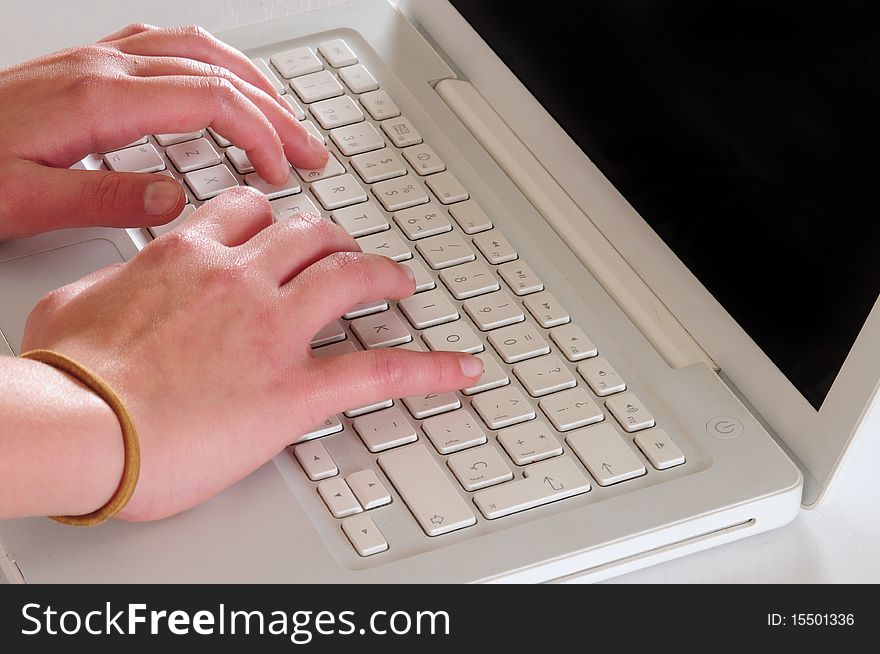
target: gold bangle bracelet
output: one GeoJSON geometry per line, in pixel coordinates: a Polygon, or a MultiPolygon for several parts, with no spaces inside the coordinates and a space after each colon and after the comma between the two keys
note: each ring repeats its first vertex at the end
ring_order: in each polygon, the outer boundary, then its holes
{"type": "Polygon", "coordinates": [[[99,524],[118,514],[126,505],[132,496],[136,487],[140,470],[140,450],[137,432],[130,414],[117,394],[102,380],[94,373],[82,365],[59,353],[50,350],[38,349],[21,354],[20,357],[44,363],[65,373],[82,383],[107,403],[118,418],[122,431],[124,450],[124,465],[121,479],[115,492],[106,504],[92,513],[76,516],[52,516],[51,519],[63,524],[77,526],[91,526],[99,524]]]}

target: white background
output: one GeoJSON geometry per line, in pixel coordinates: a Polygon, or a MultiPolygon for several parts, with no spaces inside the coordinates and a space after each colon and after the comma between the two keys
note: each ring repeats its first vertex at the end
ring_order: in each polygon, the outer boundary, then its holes
{"type": "MultiPolygon", "coordinates": [[[[817,510],[801,512],[794,522],[783,528],[621,577],[616,582],[880,582],[880,494],[875,469],[880,461],[880,434],[869,434],[856,444],[826,502],[817,510]]],[[[329,5],[344,5],[347,0],[145,0],[139,2],[113,0],[18,0],[5,3],[0,13],[0,68],[66,46],[95,40],[131,22],[146,22],[159,25],[198,23],[213,31],[329,5]]]]}

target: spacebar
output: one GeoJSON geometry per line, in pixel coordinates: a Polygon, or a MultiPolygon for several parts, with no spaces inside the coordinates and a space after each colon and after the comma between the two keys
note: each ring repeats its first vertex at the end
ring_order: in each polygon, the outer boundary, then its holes
{"type": "Polygon", "coordinates": [[[586,477],[578,468],[572,460],[566,457],[559,457],[550,460],[528,466],[524,470],[524,479],[503,484],[478,492],[474,496],[474,501],[486,518],[494,519],[590,491],[590,485],[586,477]]]}
{"type": "Polygon", "coordinates": [[[428,536],[436,536],[475,524],[476,517],[423,444],[418,443],[382,454],[378,458],[379,464],[428,536]]]}

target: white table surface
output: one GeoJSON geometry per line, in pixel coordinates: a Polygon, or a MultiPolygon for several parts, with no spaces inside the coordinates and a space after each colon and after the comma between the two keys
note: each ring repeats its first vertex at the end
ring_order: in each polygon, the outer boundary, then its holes
{"type": "MultiPolygon", "coordinates": [[[[780,529],[616,578],[617,582],[880,582],[880,493],[875,470],[880,463],[880,434],[869,434],[855,445],[834,487],[820,509],[801,512],[794,522],[780,529]]],[[[0,40],[0,68],[69,45],[93,41],[131,22],[145,22],[163,26],[196,23],[214,31],[325,6],[345,4],[346,0],[157,0],[135,2],[128,0],[16,0],[5,3],[0,12],[3,36],[0,40]]]]}

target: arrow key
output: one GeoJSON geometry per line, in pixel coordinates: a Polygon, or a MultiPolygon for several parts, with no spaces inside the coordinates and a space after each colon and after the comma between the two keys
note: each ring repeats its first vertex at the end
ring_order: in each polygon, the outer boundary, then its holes
{"type": "Polygon", "coordinates": [[[609,423],[572,432],[565,438],[568,444],[601,486],[608,486],[646,474],[646,469],[631,448],[609,423]]]}
{"type": "Polygon", "coordinates": [[[342,529],[360,556],[367,557],[388,550],[388,543],[371,518],[366,514],[361,514],[348,518],[342,522],[342,529]]]}
{"type": "Polygon", "coordinates": [[[334,517],[341,518],[364,511],[361,506],[344,480],[340,478],[325,480],[318,485],[318,492],[330,510],[334,517]]]}
{"type": "Polygon", "coordinates": [[[391,496],[374,471],[369,469],[365,469],[352,474],[347,477],[346,481],[365,510],[368,510],[391,503],[391,496]]]}
{"type": "Polygon", "coordinates": [[[293,451],[294,454],[308,476],[312,481],[316,481],[332,477],[338,474],[338,470],[336,465],[322,443],[318,441],[308,441],[296,446],[293,451]]]}

